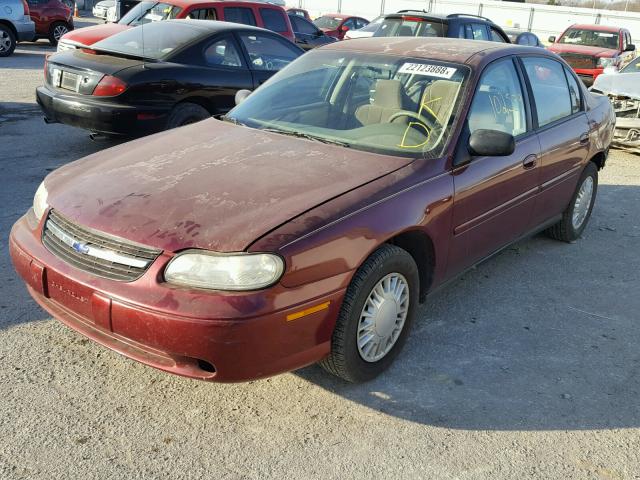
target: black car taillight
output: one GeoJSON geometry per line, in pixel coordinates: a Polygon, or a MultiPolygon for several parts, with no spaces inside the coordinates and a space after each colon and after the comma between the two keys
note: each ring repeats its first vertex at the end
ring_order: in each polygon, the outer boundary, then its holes
{"type": "Polygon", "coordinates": [[[124,92],[127,88],[127,84],[121,80],[115,77],[109,75],[105,75],[99,82],[96,86],[93,92],[93,96],[115,96],[120,94],[124,92]]]}

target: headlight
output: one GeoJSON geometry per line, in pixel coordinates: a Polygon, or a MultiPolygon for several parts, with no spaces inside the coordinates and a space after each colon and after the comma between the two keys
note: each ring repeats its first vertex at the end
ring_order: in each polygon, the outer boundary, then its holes
{"type": "Polygon", "coordinates": [[[611,66],[616,66],[618,62],[618,58],[608,58],[602,57],[598,59],[598,64],[597,62],[598,67],[605,68],[611,66]]]}
{"type": "Polygon", "coordinates": [[[45,212],[49,206],[47,202],[48,197],[48,193],[44,184],[43,181],[39,186],[34,196],[33,205],[33,210],[39,222],[41,220],[45,212]]]}
{"type": "Polygon", "coordinates": [[[271,254],[222,254],[191,250],[177,255],[169,263],[165,270],[164,276],[166,281],[173,284],[190,287],[220,290],[253,290],[263,288],[271,285],[278,281],[284,270],[284,262],[279,256],[271,254]]]}

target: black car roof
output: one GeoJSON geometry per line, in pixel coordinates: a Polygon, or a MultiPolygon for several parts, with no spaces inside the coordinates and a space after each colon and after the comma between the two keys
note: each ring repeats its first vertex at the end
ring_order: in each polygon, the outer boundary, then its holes
{"type": "Polygon", "coordinates": [[[429,19],[438,20],[444,23],[448,23],[452,20],[463,19],[469,19],[491,24],[496,25],[491,19],[477,15],[460,13],[446,14],[433,13],[422,10],[401,10],[397,12],[384,15],[384,19],[393,18],[399,18],[407,15],[429,19]]]}

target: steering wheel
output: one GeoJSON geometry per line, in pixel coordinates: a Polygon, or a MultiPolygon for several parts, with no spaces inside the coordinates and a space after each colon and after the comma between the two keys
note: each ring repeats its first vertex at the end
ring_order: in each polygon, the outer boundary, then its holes
{"type": "Polygon", "coordinates": [[[418,121],[432,130],[437,128],[440,126],[440,122],[438,120],[434,115],[427,111],[429,117],[426,117],[416,112],[411,111],[407,110],[401,110],[389,116],[388,123],[392,123],[396,119],[402,117],[407,117],[412,118],[418,121]]]}

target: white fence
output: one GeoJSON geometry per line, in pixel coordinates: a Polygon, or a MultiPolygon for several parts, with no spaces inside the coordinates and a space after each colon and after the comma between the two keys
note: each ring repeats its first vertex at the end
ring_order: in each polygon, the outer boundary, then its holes
{"type": "Polygon", "coordinates": [[[307,8],[313,17],[326,13],[345,13],[358,15],[371,19],[383,13],[389,13],[404,9],[413,9],[436,13],[466,13],[485,16],[504,28],[511,28],[534,31],[544,42],[549,35],[557,35],[573,23],[599,24],[625,27],[630,30],[635,43],[640,44],[640,13],[622,12],[617,11],[518,3],[489,0],[480,1],[458,0],[287,0],[287,5],[307,8]]]}

